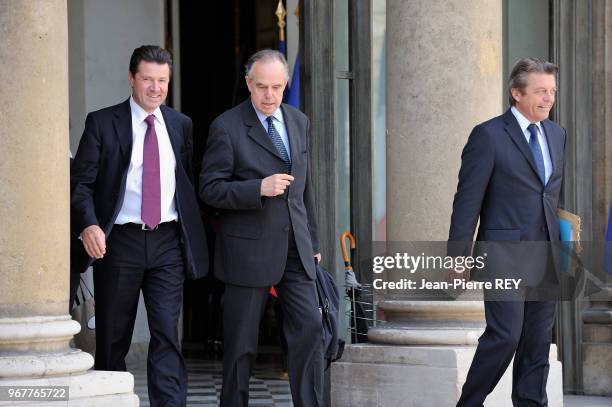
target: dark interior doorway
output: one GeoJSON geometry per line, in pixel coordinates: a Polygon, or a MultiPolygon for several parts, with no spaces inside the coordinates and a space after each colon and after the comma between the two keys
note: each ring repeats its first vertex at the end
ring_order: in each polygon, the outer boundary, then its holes
{"type": "MultiPolygon", "coordinates": [[[[267,48],[276,48],[278,43],[278,31],[275,13],[278,0],[228,0],[212,2],[191,0],[181,1],[179,11],[180,37],[181,111],[193,119],[194,127],[194,145],[197,173],[206,142],[209,125],[221,113],[245,100],[249,95],[244,79],[244,66],[248,57],[258,49],[267,48]]],[[[204,279],[185,282],[183,321],[183,348],[186,356],[194,358],[220,358],[222,350],[222,335],[221,316],[223,296],[223,284],[211,276],[204,279]]],[[[280,354],[277,325],[271,301],[264,317],[260,331],[260,348],[263,354],[280,354]]],[[[214,209],[203,208],[212,259],[215,223],[214,209]]]]}

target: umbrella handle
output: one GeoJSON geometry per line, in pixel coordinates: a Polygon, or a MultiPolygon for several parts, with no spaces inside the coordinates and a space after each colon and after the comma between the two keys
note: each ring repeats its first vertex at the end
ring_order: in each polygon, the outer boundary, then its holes
{"type": "Polygon", "coordinates": [[[351,265],[349,253],[346,246],[346,239],[348,238],[350,242],[351,249],[355,249],[355,239],[353,235],[349,231],[345,231],[340,238],[340,242],[342,253],[343,259],[345,266],[345,271],[349,271],[353,269],[351,265]]]}

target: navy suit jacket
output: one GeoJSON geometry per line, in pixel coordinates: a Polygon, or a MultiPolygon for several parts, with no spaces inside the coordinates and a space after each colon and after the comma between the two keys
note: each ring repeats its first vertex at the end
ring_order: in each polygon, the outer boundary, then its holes
{"type": "MultiPolygon", "coordinates": [[[[559,240],[559,224],[556,212],[558,207],[562,207],[564,160],[566,133],[564,129],[548,119],[541,122],[547,140],[553,169],[548,182],[544,186],[538,175],[536,164],[527,141],[516,119],[508,109],[504,114],[476,126],[473,130],[463,151],[457,190],[454,200],[448,241],[472,242],[478,220],[480,222],[476,240],[492,242],[555,242],[559,240]]],[[[495,273],[494,267],[502,265],[505,270],[523,270],[521,275],[527,285],[538,284],[546,270],[548,257],[541,254],[547,244],[541,243],[505,246],[505,254],[495,259],[498,263],[486,271],[495,273]]]]}
{"type": "Polygon", "coordinates": [[[251,287],[269,286],[279,282],[284,272],[288,249],[288,231],[292,228],[299,255],[307,275],[313,280],[316,275],[313,255],[318,252],[318,231],[314,198],[309,172],[308,157],[309,120],[302,112],[286,104],[281,106],[289,140],[292,164],[292,174],[295,178],[284,195],[275,197],[261,197],[260,192],[262,178],[278,173],[284,173],[284,162],[258,118],[249,98],[248,100],[218,116],[211,125],[201,172],[200,185],[200,197],[207,204],[220,210],[220,226],[215,245],[215,276],[227,283],[251,287]]]}
{"type": "MultiPolygon", "coordinates": [[[[89,113],[86,119],[84,132],[71,168],[71,210],[74,233],[80,234],[85,227],[92,225],[100,225],[108,239],[123,202],[128,169],[131,157],[133,140],[130,103],[129,99],[120,104],[89,113]]],[[[187,276],[191,278],[205,277],[208,270],[208,249],[193,180],[192,160],[193,156],[192,123],[188,117],[166,106],[160,106],[168,132],[176,161],[175,174],[176,178],[175,201],[182,233],[182,244],[187,276]]],[[[94,261],[86,253],[81,242],[72,244],[72,255],[73,269],[82,272],[94,261]]]]}

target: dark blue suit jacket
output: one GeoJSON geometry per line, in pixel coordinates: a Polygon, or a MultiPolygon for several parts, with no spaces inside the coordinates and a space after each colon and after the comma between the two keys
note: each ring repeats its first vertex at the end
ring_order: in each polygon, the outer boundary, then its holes
{"type": "MultiPolygon", "coordinates": [[[[132,127],[129,99],[122,103],[88,114],[83,135],[71,169],[71,208],[74,233],[79,234],[85,227],[96,224],[102,228],[108,238],[123,202],[126,181],[132,150],[132,127]]],[[[193,155],[192,132],[192,122],[188,117],[162,104],[161,109],[176,159],[176,180],[175,201],[182,233],[182,244],[187,276],[191,278],[205,277],[208,270],[208,249],[193,180],[192,159],[193,155]]],[[[81,242],[73,243],[71,260],[74,264],[73,270],[84,271],[94,261],[86,253],[81,242]]]]}
{"type": "MultiPolygon", "coordinates": [[[[514,115],[509,109],[502,115],[476,126],[473,130],[463,151],[458,185],[454,200],[448,241],[472,242],[478,220],[480,222],[476,240],[492,242],[554,242],[559,240],[559,229],[557,208],[562,206],[564,159],[566,136],[565,130],[550,120],[544,120],[542,124],[548,145],[553,169],[547,184],[543,185],[538,175],[534,159],[525,137],[514,115]]],[[[522,270],[521,276],[527,285],[537,284],[543,276],[548,259],[540,254],[546,243],[528,244],[522,243],[496,259],[506,270],[522,270]]],[[[500,265],[496,263],[487,271],[495,273],[494,267],[500,265]]]]}

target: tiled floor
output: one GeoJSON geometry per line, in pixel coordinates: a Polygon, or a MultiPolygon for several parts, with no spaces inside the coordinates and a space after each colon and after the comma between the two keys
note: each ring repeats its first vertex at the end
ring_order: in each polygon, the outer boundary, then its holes
{"type": "MultiPolygon", "coordinates": [[[[249,406],[268,407],[293,407],[288,381],[277,365],[257,364],[254,374],[250,382],[250,395],[249,406]]],[[[222,368],[221,362],[217,361],[187,360],[188,380],[188,391],[187,406],[214,407],[218,406],[222,380],[221,376],[222,368]]],[[[139,397],[141,407],[149,407],[146,379],[146,368],[142,366],[129,370],[135,375],[135,390],[139,397]]]]}
{"type": "MultiPolygon", "coordinates": [[[[266,407],[292,407],[291,397],[288,380],[284,377],[278,364],[266,364],[258,363],[250,383],[250,395],[249,406],[266,407]]],[[[220,361],[207,361],[192,359],[186,359],[189,380],[187,405],[195,407],[218,407],[219,401],[222,366],[220,361]]],[[[612,398],[564,395],[564,407],[605,407],[612,406],[612,398]]],[[[141,407],[149,407],[146,380],[146,369],[142,363],[138,367],[131,367],[130,371],[135,377],[135,390],[139,397],[141,407]]]]}

